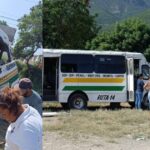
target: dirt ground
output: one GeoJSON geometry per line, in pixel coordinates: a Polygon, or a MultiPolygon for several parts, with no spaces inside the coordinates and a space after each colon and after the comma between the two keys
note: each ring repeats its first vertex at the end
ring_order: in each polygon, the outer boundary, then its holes
{"type": "Polygon", "coordinates": [[[44,132],[43,143],[43,150],[150,150],[150,140],[141,138],[136,139],[132,139],[130,136],[118,139],[104,139],[100,137],[79,137],[79,138],[75,140],[62,137],[60,134],[56,133],[52,133],[46,132],[45,134],[44,132]]]}
{"type": "MultiPolygon", "coordinates": [[[[146,136],[142,137],[143,136],[134,137],[130,135],[127,135],[120,138],[112,138],[105,136],[99,137],[101,136],[83,135],[79,136],[73,135],[70,136],[74,138],[72,138],[64,136],[64,131],[62,132],[60,131],[59,133],[58,131],[54,129],[53,131],[48,131],[43,132],[43,150],[150,150],[150,138],[146,138],[146,136]],[[106,138],[101,138],[104,137],[106,138]]],[[[50,118],[50,120],[48,122],[46,118],[44,121],[44,123],[50,123],[52,127],[53,125],[55,128],[55,126],[57,119],[53,118],[50,118]]],[[[133,112],[131,111],[129,114],[130,116],[130,113],[135,113],[139,115],[139,113],[133,110],[133,112]]],[[[108,111],[108,115],[110,115],[111,112],[108,111]]],[[[144,112],[140,114],[142,115],[144,112]]],[[[128,117],[130,118],[129,120],[132,118],[128,117]]],[[[131,122],[130,122],[131,124],[133,123],[131,122]]],[[[97,129],[92,129],[95,130],[97,129]]]]}

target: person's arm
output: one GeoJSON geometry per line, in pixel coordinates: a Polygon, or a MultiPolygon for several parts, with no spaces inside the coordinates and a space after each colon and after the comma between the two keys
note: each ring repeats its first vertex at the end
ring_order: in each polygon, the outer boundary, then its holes
{"type": "Polygon", "coordinates": [[[147,84],[146,82],[143,87],[146,91],[147,84]]]}
{"type": "Polygon", "coordinates": [[[147,81],[144,85],[144,89],[146,90],[150,90],[150,81],[147,81]]]}

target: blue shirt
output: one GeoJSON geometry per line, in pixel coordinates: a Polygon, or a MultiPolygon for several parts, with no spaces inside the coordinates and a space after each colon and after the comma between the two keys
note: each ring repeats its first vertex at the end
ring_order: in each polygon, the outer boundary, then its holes
{"type": "Polygon", "coordinates": [[[136,91],[137,92],[143,92],[144,88],[143,89],[144,83],[142,79],[138,79],[137,82],[136,86],[137,84],[136,91]]]}

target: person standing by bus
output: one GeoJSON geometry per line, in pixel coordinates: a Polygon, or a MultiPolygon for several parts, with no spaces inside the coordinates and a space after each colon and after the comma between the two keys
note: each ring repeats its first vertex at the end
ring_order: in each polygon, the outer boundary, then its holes
{"type": "Polygon", "coordinates": [[[150,108],[150,76],[149,79],[146,83],[145,82],[144,89],[148,91],[148,95],[149,105],[149,110],[150,108]]]}
{"type": "Polygon", "coordinates": [[[141,109],[141,103],[143,96],[144,86],[143,75],[141,74],[139,75],[138,76],[136,86],[136,94],[135,107],[137,109],[141,109]]]}
{"type": "Polygon", "coordinates": [[[20,90],[23,97],[24,97],[23,102],[24,104],[28,104],[37,110],[42,117],[42,99],[40,95],[34,90],[32,89],[33,85],[31,80],[28,78],[23,78],[19,80],[19,84],[15,87],[18,88],[20,89],[18,90],[20,90]]]}

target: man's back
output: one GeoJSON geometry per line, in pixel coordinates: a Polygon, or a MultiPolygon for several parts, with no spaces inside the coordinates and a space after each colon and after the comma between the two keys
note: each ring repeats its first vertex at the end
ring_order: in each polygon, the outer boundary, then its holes
{"type": "Polygon", "coordinates": [[[32,95],[27,97],[24,97],[23,103],[26,104],[28,104],[37,110],[40,114],[42,117],[42,100],[40,96],[36,91],[32,90],[32,95]]]}
{"type": "Polygon", "coordinates": [[[137,81],[137,85],[136,90],[138,92],[143,92],[144,88],[143,90],[144,83],[142,79],[138,79],[137,81]]]}

